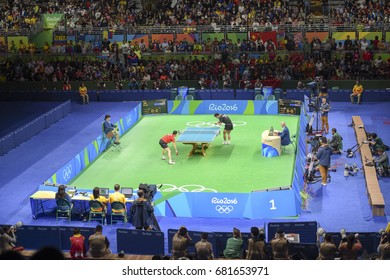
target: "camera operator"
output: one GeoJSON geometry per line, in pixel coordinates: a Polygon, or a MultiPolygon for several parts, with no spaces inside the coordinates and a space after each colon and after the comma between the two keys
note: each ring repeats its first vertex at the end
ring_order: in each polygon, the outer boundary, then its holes
{"type": "Polygon", "coordinates": [[[285,235],[282,229],[279,228],[276,230],[275,237],[270,241],[272,249],[273,259],[278,260],[288,260],[290,259],[289,254],[289,242],[285,237],[285,235]]]}
{"type": "Polygon", "coordinates": [[[16,242],[17,242],[17,238],[15,234],[16,230],[16,226],[12,226],[12,227],[5,225],[7,226],[3,226],[0,232],[0,254],[1,254],[7,251],[14,250],[22,250],[23,248],[15,246],[16,242]]]}
{"type": "Polygon", "coordinates": [[[343,138],[337,133],[337,129],[336,128],[332,128],[332,137],[329,141],[328,143],[332,149],[332,153],[335,154],[340,154],[343,152],[341,152],[343,148],[343,138]]]}
{"type": "Polygon", "coordinates": [[[362,245],[357,234],[350,233],[347,237],[343,237],[338,248],[338,249],[340,253],[340,259],[343,260],[357,260],[358,256],[362,249],[362,245]]]}
{"type": "Polygon", "coordinates": [[[132,206],[131,207],[131,219],[133,226],[137,229],[141,229],[150,230],[153,226],[153,222],[152,215],[154,211],[154,209],[149,200],[145,198],[145,194],[143,190],[139,189],[137,193],[138,197],[134,202],[132,206]]]}
{"type": "Polygon", "coordinates": [[[390,258],[390,232],[384,232],[381,237],[380,243],[377,250],[380,255],[379,259],[384,260],[389,260],[390,258]]]}
{"type": "Polygon", "coordinates": [[[372,161],[376,164],[376,168],[378,173],[380,177],[388,176],[389,160],[387,153],[381,148],[377,149],[377,151],[378,156],[372,161]]]}
{"type": "Polygon", "coordinates": [[[371,136],[369,142],[370,147],[373,154],[377,154],[377,150],[380,149],[384,150],[384,144],[381,138],[375,133],[371,133],[371,136]]]}

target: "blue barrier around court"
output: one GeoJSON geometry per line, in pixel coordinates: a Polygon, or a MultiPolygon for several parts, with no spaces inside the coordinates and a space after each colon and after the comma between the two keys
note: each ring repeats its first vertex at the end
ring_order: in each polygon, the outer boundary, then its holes
{"type": "Polygon", "coordinates": [[[117,229],[117,252],[123,251],[128,254],[151,255],[164,255],[164,233],[156,231],[149,231],[129,229],[117,229]]]}
{"type": "Polygon", "coordinates": [[[51,125],[67,115],[71,110],[71,104],[70,99],[54,108],[31,121],[18,128],[6,135],[0,138],[0,155],[7,153],[15,147],[21,144],[29,139],[44,129],[48,128],[51,125]]]}
{"type": "Polygon", "coordinates": [[[268,223],[267,228],[267,232],[268,242],[270,242],[275,235],[277,229],[281,229],[286,234],[299,234],[300,239],[300,243],[316,243],[317,237],[316,239],[316,234],[318,226],[317,222],[313,221],[309,222],[276,222],[268,223]]]}

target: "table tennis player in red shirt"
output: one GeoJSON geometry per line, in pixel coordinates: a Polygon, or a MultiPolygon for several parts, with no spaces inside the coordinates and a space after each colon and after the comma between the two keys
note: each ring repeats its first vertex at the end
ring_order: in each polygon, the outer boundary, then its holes
{"type": "Polygon", "coordinates": [[[175,163],[172,159],[171,155],[171,151],[168,145],[169,143],[173,143],[174,149],[175,147],[176,154],[178,157],[178,151],[176,145],[175,138],[177,134],[177,131],[175,130],[170,134],[165,135],[160,139],[159,143],[163,150],[162,151],[162,159],[166,161],[165,152],[169,153],[168,154],[169,164],[175,164],[175,163]]]}

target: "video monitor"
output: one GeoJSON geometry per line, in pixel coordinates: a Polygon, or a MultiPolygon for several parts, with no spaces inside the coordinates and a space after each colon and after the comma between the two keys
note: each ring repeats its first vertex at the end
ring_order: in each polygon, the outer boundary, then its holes
{"type": "Polygon", "coordinates": [[[109,188],[99,188],[99,195],[101,196],[108,197],[109,195],[109,188]]]}
{"type": "Polygon", "coordinates": [[[125,195],[126,198],[131,198],[133,195],[133,188],[129,187],[123,187],[121,188],[121,192],[124,196],[125,195]]]}

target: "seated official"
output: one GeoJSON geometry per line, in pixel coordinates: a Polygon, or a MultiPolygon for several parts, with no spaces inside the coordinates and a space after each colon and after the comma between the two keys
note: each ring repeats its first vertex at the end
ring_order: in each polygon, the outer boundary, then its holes
{"type": "MultiPolygon", "coordinates": [[[[114,202],[122,202],[126,207],[126,200],[125,195],[120,192],[120,186],[119,184],[115,184],[114,187],[114,193],[109,195],[109,201],[111,205],[114,202]]],[[[114,209],[111,210],[114,212],[118,212],[118,210],[114,209]]],[[[120,213],[122,212],[124,211],[120,211],[120,213]]]]}
{"type": "Polygon", "coordinates": [[[382,149],[378,149],[377,151],[378,155],[374,160],[375,165],[376,163],[376,168],[380,176],[388,176],[389,160],[387,153],[382,149]]]}
{"type": "MultiPolygon", "coordinates": [[[[104,211],[106,211],[107,207],[106,207],[109,200],[108,199],[108,198],[99,195],[99,188],[97,187],[95,187],[91,196],[90,197],[91,200],[97,200],[101,202],[103,204],[104,211]]],[[[95,209],[98,211],[102,211],[103,209],[95,209]]]]}
{"type": "Polygon", "coordinates": [[[282,146],[286,146],[290,144],[291,142],[290,135],[288,127],[287,127],[285,121],[281,122],[282,131],[280,132],[276,132],[281,138],[281,144],[282,146]]]}
{"type": "Polygon", "coordinates": [[[329,145],[332,149],[332,153],[335,154],[340,154],[342,153],[343,145],[343,138],[337,133],[337,129],[336,128],[332,128],[332,137],[328,142],[329,145]]]}
{"type": "Polygon", "coordinates": [[[110,115],[106,115],[104,119],[104,120],[103,126],[104,132],[107,138],[110,139],[115,136],[115,144],[120,144],[119,139],[119,133],[117,128],[116,125],[112,124],[110,121],[111,116],[110,115]]]}
{"type": "MultiPolygon", "coordinates": [[[[72,204],[71,197],[67,194],[65,190],[65,186],[64,185],[60,185],[56,194],[55,195],[55,199],[64,199],[68,201],[71,206],[72,204]]],[[[62,211],[68,210],[68,207],[64,208],[59,206],[59,210],[64,210],[62,211]]]]}
{"type": "Polygon", "coordinates": [[[363,87],[358,80],[356,83],[353,88],[352,93],[350,96],[350,99],[352,104],[355,103],[355,97],[357,97],[357,104],[361,104],[361,96],[363,91],[363,87]]]}

